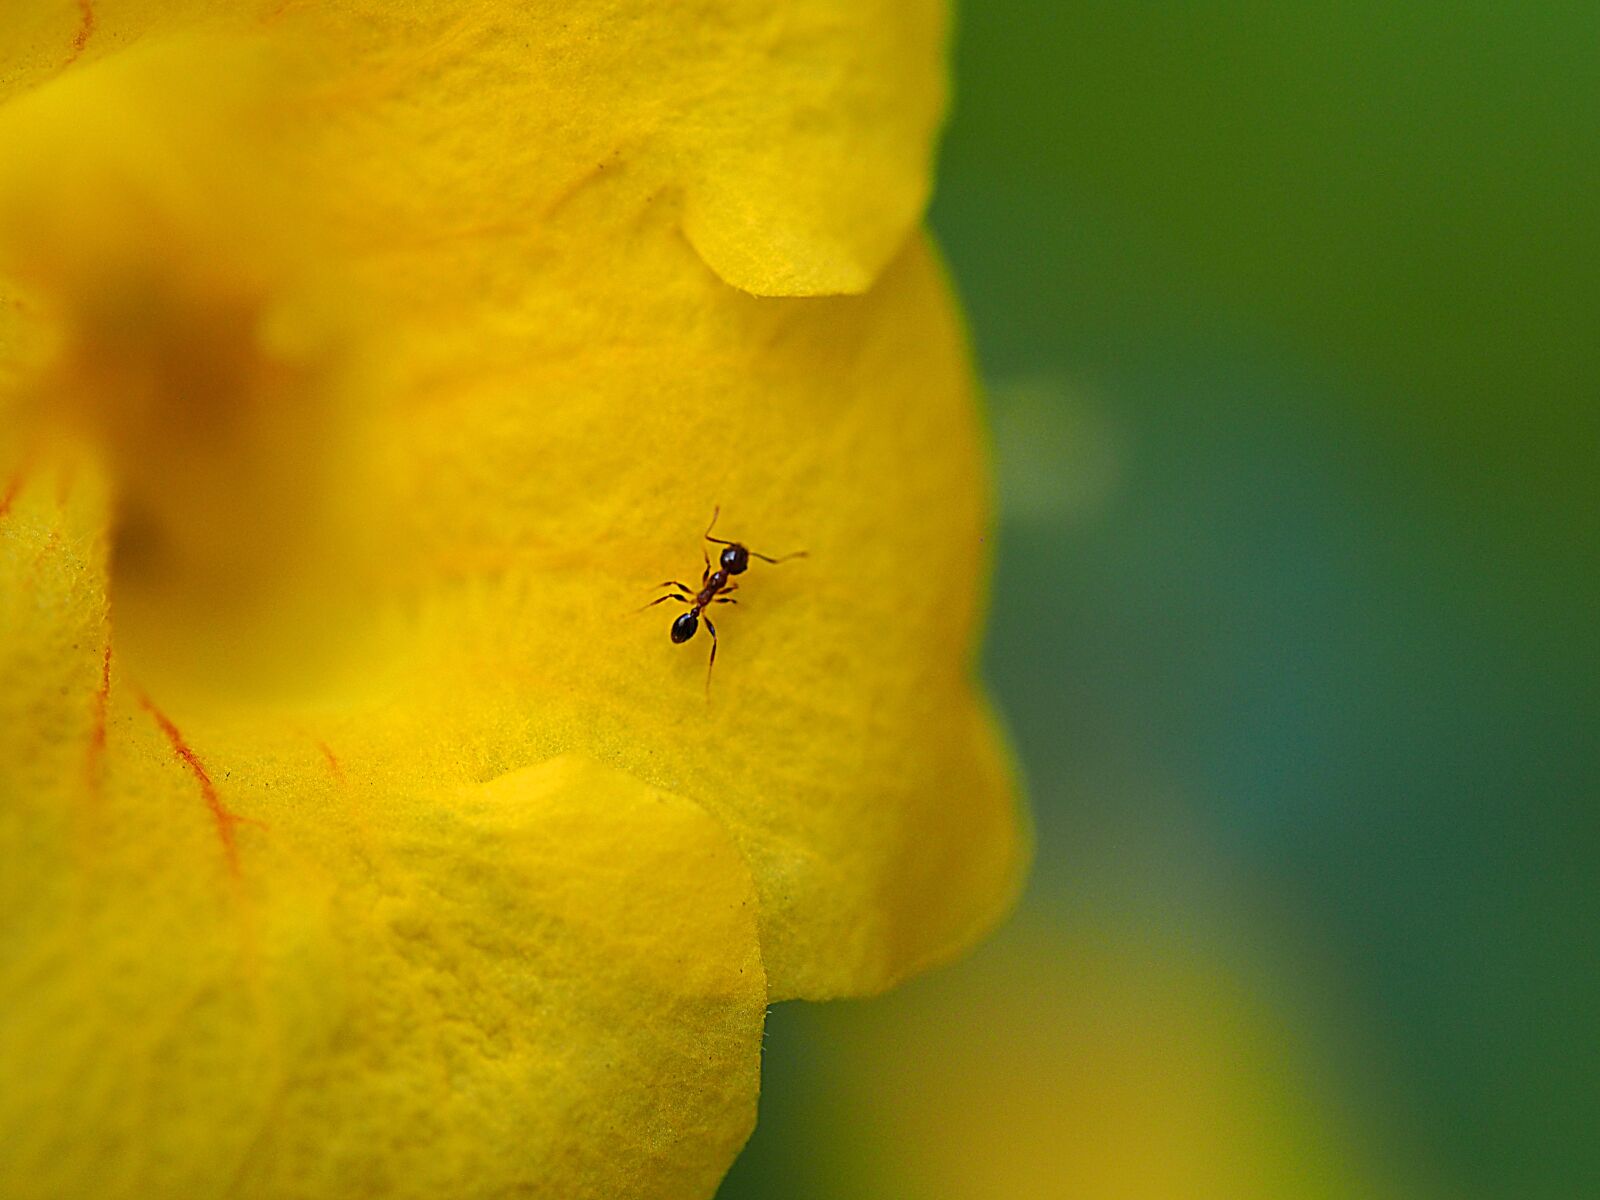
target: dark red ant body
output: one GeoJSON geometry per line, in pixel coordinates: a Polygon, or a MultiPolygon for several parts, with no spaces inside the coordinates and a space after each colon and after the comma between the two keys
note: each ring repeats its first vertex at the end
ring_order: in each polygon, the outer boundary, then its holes
{"type": "MultiPolygon", "coordinates": [[[[742,574],[748,569],[750,557],[775,565],[791,559],[807,556],[805,551],[794,552],[776,559],[753,551],[741,543],[712,537],[711,533],[721,512],[718,505],[703,537],[705,542],[722,545],[716,570],[712,569],[709,553],[702,547],[705,563],[698,591],[674,579],[657,586],[677,588],[677,592],[661,597],[643,607],[647,608],[673,599],[690,605],[689,610],[676,618],[670,628],[670,638],[675,645],[687,642],[697,633],[701,613],[714,603],[737,604],[737,600],[728,594],[739,589],[732,577],[742,574]]],[[[707,695],[717,650],[717,632],[708,614],[704,620],[712,640],[706,680],[707,695]]]]}

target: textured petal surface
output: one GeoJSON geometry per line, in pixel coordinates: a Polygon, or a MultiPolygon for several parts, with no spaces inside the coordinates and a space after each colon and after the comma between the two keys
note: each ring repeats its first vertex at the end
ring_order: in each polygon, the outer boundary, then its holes
{"type": "MultiPolygon", "coordinates": [[[[984,487],[961,344],[935,263],[915,245],[867,298],[794,304],[750,300],[687,268],[687,249],[655,234],[648,217],[638,232],[582,264],[540,280],[520,349],[508,344],[504,377],[486,376],[467,358],[494,344],[485,336],[460,346],[464,378],[392,428],[403,430],[420,489],[402,510],[418,519],[404,540],[431,606],[420,641],[440,653],[423,678],[466,672],[452,697],[502,670],[516,694],[517,723],[497,739],[497,754],[581,749],[697,800],[724,820],[751,861],[762,896],[763,944],[775,995],[818,997],[879,989],[968,943],[1009,900],[1020,862],[1010,775],[969,675],[983,567],[984,487]],[[707,635],[679,648],[666,638],[677,602],[634,613],[666,578],[699,585],[700,532],[720,503],[719,532],[773,556],[804,548],[809,556],[774,567],[757,562],[739,582],[738,606],[714,607],[720,653],[706,698],[707,635]],[[500,431],[490,454],[471,429],[500,431]],[[445,514],[472,513],[468,534],[445,514]],[[616,293],[594,282],[633,278],[616,293]]],[[[505,246],[493,269],[514,273],[521,256],[505,246]]]]}
{"type": "Polygon", "coordinates": [[[304,44],[325,47],[330,85],[360,128],[360,139],[336,139],[358,169],[395,177],[396,188],[366,218],[439,232],[442,214],[452,229],[526,228],[588,175],[622,165],[652,188],[682,199],[684,231],[715,271],[735,286],[767,296],[862,292],[889,262],[920,219],[929,193],[934,140],[945,106],[946,5],[935,0],[808,0],[777,5],[750,0],[498,3],[420,0],[398,5],[387,0],[20,0],[16,35],[0,48],[0,95],[38,82],[70,62],[92,61],[141,37],[196,25],[267,26],[304,44]]]}
{"type": "Polygon", "coordinates": [[[0,885],[0,1059],[8,1065],[0,1099],[0,1189],[8,1196],[709,1196],[753,1123],[764,996],[748,871],[724,832],[697,806],[575,757],[443,790],[394,781],[291,723],[177,723],[126,679],[104,639],[102,577],[81,505],[66,514],[38,481],[17,498],[0,540],[0,851],[8,865],[0,885]]]}

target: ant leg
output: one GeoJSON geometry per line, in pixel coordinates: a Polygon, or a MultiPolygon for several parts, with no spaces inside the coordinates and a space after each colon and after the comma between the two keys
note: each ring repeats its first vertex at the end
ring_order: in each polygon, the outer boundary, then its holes
{"type": "Polygon", "coordinates": [[[689,598],[681,594],[670,594],[661,597],[642,606],[639,609],[633,610],[637,613],[659,604],[670,600],[674,600],[685,603],[690,603],[689,598]]]}
{"type": "Polygon", "coordinates": [[[687,585],[675,580],[669,580],[657,585],[658,588],[663,587],[676,587],[686,592],[694,590],[687,585]]]}
{"type": "Polygon", "coordinates": [[[717,652],[717,635],[715,627],[708,616],[705,622],[712,639],[712,643],[706,679],[706,695],[709,702],[711,676],[717,652]]]}
{"type": "Polygon", "coordinates": [[[726,596],[715,599],[714,603],[738,604],[737,600],[726,596]]]}

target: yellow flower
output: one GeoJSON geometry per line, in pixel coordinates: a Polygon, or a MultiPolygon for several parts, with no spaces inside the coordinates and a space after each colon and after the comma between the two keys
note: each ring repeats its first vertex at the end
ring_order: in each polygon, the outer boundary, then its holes
{"type": "Polygon", "coordinates": [[[768,1000],[874,992],[969,945],[1009,902],[1021,861],[1008,767],[970,673],[984,571],[983,467],[963,341],[938,264],[917,231],[942,93],[942,9],[912,2],[655,5],[25,0],[0,29],[0,944],[0,1191],[17,1196],[689,1196],[710,1194],[753,1124],[762,1016],[768,1000]],[[804,547],[809,557],[742,575],[707,700],[703,641],[669,643],[670,605],[634,612],[661,579],[689,579],[714,505],[724,533],[771,555],[804,547]]]}

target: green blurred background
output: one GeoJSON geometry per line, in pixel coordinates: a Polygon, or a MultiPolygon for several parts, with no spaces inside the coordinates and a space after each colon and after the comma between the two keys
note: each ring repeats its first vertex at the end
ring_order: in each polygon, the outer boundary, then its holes
{"type": "Polygon", "coordinates": [[[874,1002],[776,1008],[770,1019],[761,1125],[719,1196],[743,1198],[1397,1196],[1577,1200],[1600,1195],[1600,736],[1600,571],[1600,8],[1590,3],[1229,3],[1189,7],[1092,0],[987,0],[960,15],[955,102],[932,218],[964,297],[992,403],[1001,503],[998,568],[985,665],[1028,774],[1039,834],[1036,873],[1015,921],[972,958],[874,1002]]]}

